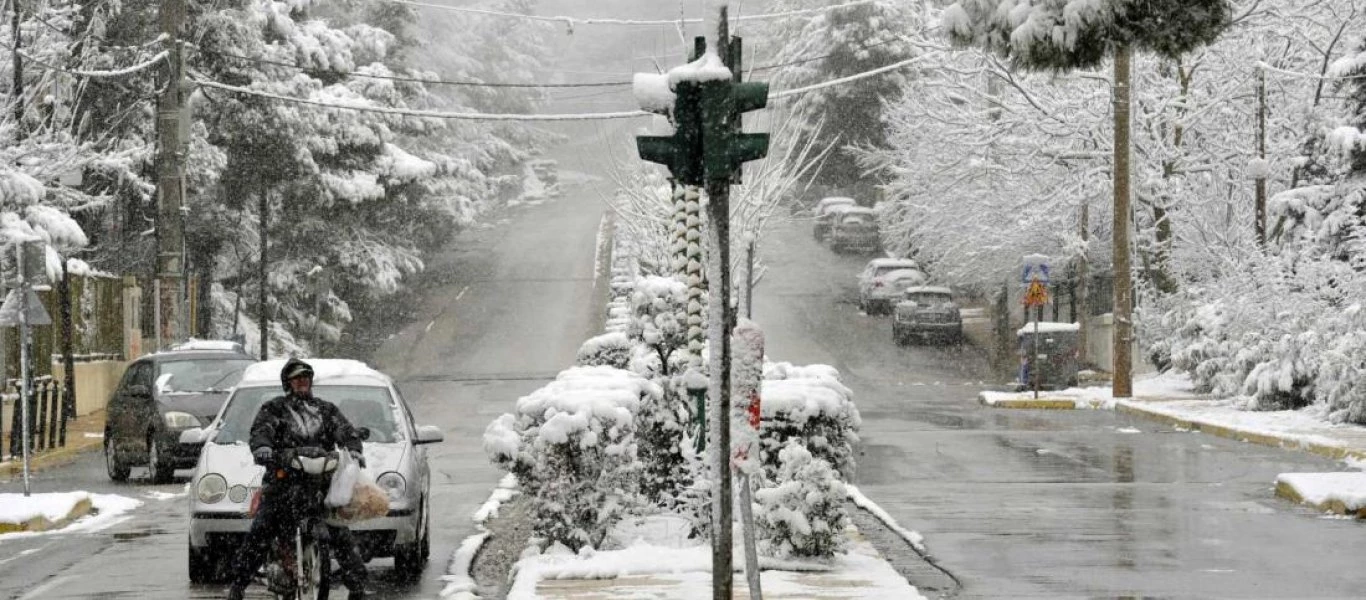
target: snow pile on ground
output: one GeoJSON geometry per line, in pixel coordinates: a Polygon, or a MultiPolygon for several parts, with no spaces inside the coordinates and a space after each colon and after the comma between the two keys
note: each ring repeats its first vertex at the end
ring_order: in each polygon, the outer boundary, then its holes
{"type": "Polygon", "coordinates": [[[638,502],[639,462],[637,458],[636,416],[643,402],[663,396],[660,387],[630,371],[601,366],[572,368],[560,373],[556,380],[517,401],[515,414],[503,414],[487,426],[483,446],[493,462],[516,476],[524,491],[533,499],[535,535],[576,549],[600,544],[610,526],[638,502]]]}
{"type": "MultiPolygon", "coordinates": [[[[558,580],[574,580],[564,586],[601,599],[649,598],[675,600],[693,600],[709,596],[711,587],[711,548],[706,543],[679,537],[677,527],[656,517],[643,520],[642,525],[631,530],[642,534],[622,549],[605,551],[583,550],[576,554],[562,547],[552,547],[544,553],[531,553],[516,564],[509,600],[553,597],[558,580]]],[[[781,560],[761,557],[761,578],[766,596],[789,598],[850,598],[896,600],[916,600],[924,597],[878,555],[871,545],[854,534],[854,529],[844,529],[840,533],[848,542],[849,550],[828,560],[812,561],[781,560]]],[[[745,564],[737,526],[733,565],[745,564]]],[[[737,591],[745,589],[744,576],[738,572],[734,583],[737,591]]]]}
{"type": "Polygon", "coordinates": [[[21,494],[0,494],[0,523],[22,523],[41,518],[51,522],[55,522],[66,518],[82,503],[91,504],[91,495],[87,492],[56,493],[36,494],[27,497],[21,494]]]}
{"type": "Polygon", "coordinates": [[[117,495],[93,494],[83,491],[33,494],[27,497],[17,493],[0,494],[0,531],[6,538],[23,537],[63,532],[97,531],[122,521],[124,514],[141,505],[142,501],[117,495]],[[35,520],[44,520],[43,526],[60,525],[61,529],[45,531],[16,531],[17,527],[35,520]],[[69,523],[62,523],[74,515],[80,517],[69,523]],[[16,526],[6,533],[7,526],[16,526]],[[80,507],[83,503],[89,506],[80,507]]]}
{"type": "Polygon", "coordinates": [[[441,578],[447,583],[440,593],[440,597],[446,600],[477,600],[476,585],[471,570],[476,556],[491,533],[483,526],[487,520],[496,516],[502,504],[511,500],[518,494],[516,477],[509,474],[503,477],[498,486],[482,506],[471,516],[478,532],[463,540],[453,556],[446,575],[441,578]]]}
{"type": "MultiPolygon", "coordinates": [[[[1170,372],[1140,376],[1134,380],[1134,397],[1140,399],[1149,398],[1169,400],[1203,398],[1195,390],[1195,385],[1186,374],[1170,372]]],[[[1113,409],[1115,400],[1110,386],[1092,386],[1040,391],[1038,399],[1052,403],[1061,402],[1072,402],[1075,409],[1113,409]]],[[[979,400],[987,406],[1004,406],[1036,400],[1032,389],[1018,392],[983,391],[979,393],[979,400]]]]}
{"type": "Polygon", "coordinates": [[[1366,473],[1358,472],[1333,472],[1329,473],[1286,473],[1278,475],[1276,482],[1278,489],[1288,487],[1304,503],[1339,512],[1352,513],[1366,508],[1366,473]]]}

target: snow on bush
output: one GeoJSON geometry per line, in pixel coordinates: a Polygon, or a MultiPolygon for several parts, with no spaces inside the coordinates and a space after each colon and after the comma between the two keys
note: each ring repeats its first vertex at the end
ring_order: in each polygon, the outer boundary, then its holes
{"type": "Polygon", "coordinates": [[[846,539],[843,533],[849,523],[845,507],[846,489],[837,471],[826,461],[815,456],[795,440],[784,445],[778,453],[778,467],[773,485],[756,491],[754,497],[756,508],[755,517],[759,535],[759,549],[763,554],[779,558],[830,558],[845,548],[846,539]]]}
{"type": "Polygon", "coordinates": [[[650,351],[651,357],[636,370],[647,377],[656,374],[667,376],[675,371],[672,359],[676,357],[675,353],[686,345],[686,330],[678,316],[685,311],[687,300],[687,285],[673,278],[654,276],[636,278],[630,298],[631,308],[631,321],[627,331],[632,340],[650,351]]]}
{"type": "Polygon", "coordinates": [[[619,369],[627,369],[631,362],[633,346],[630,339],[622,332],[610,332],[589,339],[580,346],[577,355],[576,364],[583,367],[596,366],[607,366],[619,369]]]}
{"type": "Polygon", "coordinates": [[[643,403],[658,401],[663,392],[657,385],[631,372],[604,366],[571,368],[560,373],[556,380],[517,401],[515,414],[503,414],[487,426],[484,436],[484,450],[495,464],[517,476],[522,489],[534,502],[533,535],[576,550],[599,545],[608,531],[628,510],[640,504],[639,490],[640,464],[637,458],[636,418],[643,403]]]}
{"type": "Polygon", "coordinates": [[[857,431],[862,421],[852,399],[852,392],[838,380],[837,370],[824,365],[797,367],[784,363],[767,366],[761,392],[762,396],[761,409],[763,423],[760,434],[761,451],[760,457],[767,473],[774,473],[778,468],[780,450],[793,440],[799,441],[816,456],[826,461],[848,480],[852,479],[855,467],[854,447],[859,441],[857,431]]]}

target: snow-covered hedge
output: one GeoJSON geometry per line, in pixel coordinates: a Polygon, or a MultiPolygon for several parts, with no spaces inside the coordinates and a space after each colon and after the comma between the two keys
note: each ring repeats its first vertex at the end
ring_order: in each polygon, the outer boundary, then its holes
{"type": "Polygon", "coordinates": [[[859,442],[857,431],[861,421],[850,390],[839,381],[837,369],[825,365],[795,366],[788,363],[769,363],[765,365],[761,407],[762,423],[759,436],[762,487],[755,493],[760,534],[765,554],[779,557],[829,557],[843,548],[843,532],[849,520],[844,507],[844,482],[851,479],[855,470],[854,446],[859,442]]]}
{"type": "Polygon", "coordinates": [[[774,485],[757,490],[753,498],[758,506],[755,517],[758,529],[760,550],[763,554],[780,558],[808,557],[827,558],[844,549],[847,540],[843,534],[849,522],[845,507],[846,489],[839,475],[826,460],[816,457],[805,447],[793,439],[778,452],[778,468],[774,485]]]}
{"type": "Polygon", "coordinates": [[[762,393],[761,459],[767,472],[775,473],[779,466],[779,453],[789,440],[798,440],[816,456],[826,461],[848,480],[852,479],[855,467],[854,447],[859,441],[857,432],[862,420],[852,400],[852,392],[839,381],[837,369],[824,365],[796,366],[786,363],[771,363],[766,365],[762,393]]]}
{"type": "Polygon", "coordinates": [[[638,490],[640,463],[637,457],[636,418],[642,403],[658,401],[663,392],[657,385],[629,371],[604,366],[572,368],[561,372],[555,381],[518,400],[515,414],[503,414],[487,426],[484,436],[484,450],[495,464],[516,475],[525,493],[534,500],[534,534],[551,542],[559,542],[574,550],[599,544],[609,529],[627,510],[641,503],[638,490]]]}
{"type": "Polygon", "coordinates": [[[633,344],[626,334],[619,332],[610,332],[591,338],[583,343],[577,353],[576,365],[581,366],[608,366],[619,369],[626,369],[630,366],[633,350],[633,344]]]}

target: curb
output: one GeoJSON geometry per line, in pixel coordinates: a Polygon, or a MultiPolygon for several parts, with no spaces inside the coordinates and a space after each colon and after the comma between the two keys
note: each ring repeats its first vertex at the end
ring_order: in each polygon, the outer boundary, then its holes
{"type": "Polygon", "coordinates": [[[60,529],[89,514],[93,511],[93,504],[91,498],[87,497],[78,501],[66,515],[54,521],[49,520],[41,515],[23,522],[0,522],[0,534],[23,532],[39,532],[60,529]]]}
{"type": "MultiPolygon", "coordinates": [[[[1366,449],[1303,441],[1211,423],[1195,421],[1150,410],[1141,405],[1142,401],[1120,401],[1113,403],[1116,412],[1137,416],[1175,427],[1204,433],[1228,439],[1282,449],[1303,451],[1334,460],[1352,459],[1366,462],[1366,449]]],[[[978,394],[979,404],[995,408],[1008,409],[1078,410],[1105,408],[1107,402],[1080,399],[1050,398],[987,401],[984,395],[978,394]]]]}
{"type": "Polygon", "coordinates": [[[1314,508],[1322,512],[1345,516],[1350,516],[1359,519],[1366,519],[1366,509],[1349,509],[1341,500],[1329,500],[1325,502],[1316,504],[1306,501],[1292,485],[1285,481],[1277,480],[1275,488],[1275,495],[1292,502],[1314,508]]]}
{"type": "MultiPolygon", "coordinates": [[[[34,472],[66,465],[76,461],[83,453],[101,448],[103,439],[84,438],[79,441],[73,442],[64,447],[37,454],[30,459],[30,471],[34,472]]],[[[22,460],[12,460],[0,464],[0,481],[10,481],[22,474],[22,460]]]]}
{"type": "Polygon", "coordinates": [[[1131,403],[1123,403],[1116,404],[1116,411],[1139,416],[1170,425],[1237,441],[1284,449],[1304,451],[1334,460],[1353,459],[1366,461],[1366,450],[1325,444],[1303,442],[1296,440],[1214,424],[1195,421],[1147,410],[1131,403]]]}
{"type": "Polygon", "coordinates": [[[978,398],[980,404],[994,408],[1011,409],[1067,410],[1089,409],[1100,408],[1104,403],[1086,400],[1055,397],[1050,397],[989,401],[980,394],[978,398]]]}

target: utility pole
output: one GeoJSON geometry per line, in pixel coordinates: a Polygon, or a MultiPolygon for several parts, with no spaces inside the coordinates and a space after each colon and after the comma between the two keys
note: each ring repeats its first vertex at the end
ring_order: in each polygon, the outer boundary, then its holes
{"type": "Polygon", "coordinates": [[[32,423],[30,421],[32,409],[31,352],[31,334],[28,319],[29,305],[28,300],[29,288],[28,269],[31,262],[28,258],[29,249],[27,242],[20,242],[16,247],[18,282],[19,309],[18,313],[21,372],[21,391],[20,398],[22,426],[21,432],[10,432],[21,434],[23,488],[25,497],[30,496],[30,475],[32,423]]]}
{"type": "Polygon", "coordinates": [[[159,15],[161,31],[166,40],[168,56],[166,80],[157,102],[158,168],[157,256],[158,300],[161,309],[156,316],[161,333],[157,342],[158,348],[164,340],[179,340],[185,334],[184,321],[184,224],[185,188],[184,167],[188,144],[188,115],[185,102],[184,68],[180,35],[186,12],[184,0],[161,0],[159,15]]]}
{"type": "Polygon", "coordinates": [[[268,360],[269,337],[268,332],[269,325],[267,268],[268,260],[268,224],[269,208],[268,193],[264,186],[260,186],[258,203],[259,221],[259,237],[260,243],[258,272],[259,288],[258,303],[259,333],[260,337],[259,346],[260,361],[268,360]]]}
{"type": "Polygon", "coordinates": [[[1258,130],[1258,149],[1259,163],[1255,174],[1255,227],[1256,239],[1259,245],[1264,245],[1266,241],[1266,203],[1267,199],[1266,144],[1266,75],[1265,68],[1258,66],[1257,88],[1258,108],[1257,114],[1258,130]]]}
{"type": "Polygon", "coordinates": [[[1114,65],[1114,166],[1113,170],[1114,202],[1113,260],[1114,266],[1113,329],[1113,398],[1132,398],[1132,384],[1131,377],[1132,299],[1129,236],[1130,220],[1130,81],[1130,49],[1125,45],[1115,50],[1114,65]]]}

